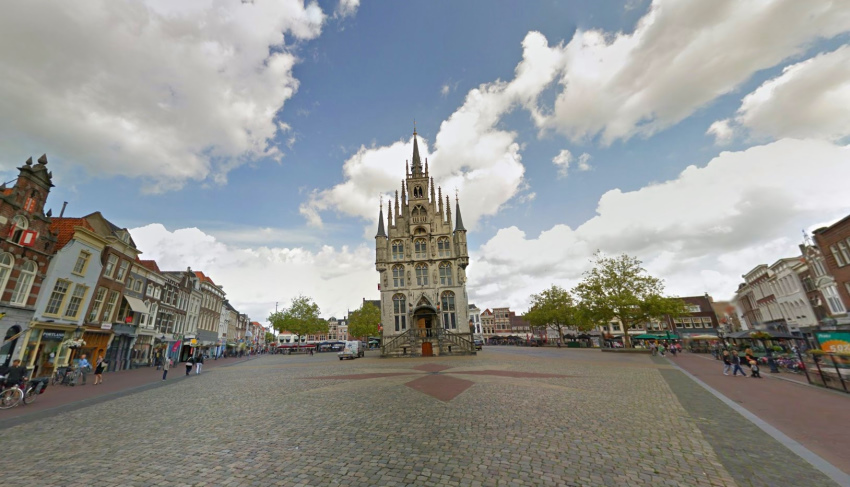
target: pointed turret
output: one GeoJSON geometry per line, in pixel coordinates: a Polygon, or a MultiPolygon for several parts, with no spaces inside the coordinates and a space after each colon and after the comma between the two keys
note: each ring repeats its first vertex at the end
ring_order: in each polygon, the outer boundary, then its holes
{"type": "Polygon", "coordinates": [[[393,220],[393,213],[392,206],[391,202],[388,201],[388,206],[387,227],[391,229],[394,225],[393,220]]]}
{"type": "Polygon", "coordinates": [[[450,229],[451,227],[451,214],[450,203],[450,199],[448,195],[446,195],[446,222],[448,225],[450,229]]]}
{"type": "Polygon", "coordinates": [[[431,204],[436,203],[434,184],[433,178],[430,178],[430,201],[433,203],[431,204]]]}
{"type": "Polygon", "coordinates": [[[429,169],[428,164],[428,160],[426,157],[425,162],[425,177],[429,177],[429,169]]]}
{"type": "Polygon", "coordinates": [[[443,201],[441,191],[441,187],[438,187],[438,198],[439,204],[438,211],[441,216],[441,218],[444,222],[443,205],[443,201]]]}
{"type": "Polygon", "coordinates": [[[415,129],[413,135],[414,139],[413,149],[412,168],[412,177],[422,177],[422,166],[418,147],[417,136],[415,129]]]}
{"type": "Polygon", "coordinates": [[[381,202],[379,213],[379,222],[377,234],[376,233],[376,238],[382,237],[386,238],[387,236],[385,231],[383,215],[383,202],[381,202]]]}
{"type": "Polygon", "coordinates": [[[460,210],[459,205],[459,200],[456,196],[456,211],[455,209],[456,217],[456,222],[455,231],[463,231],[465,232],[466,230],[463,224],[460,210]]]}

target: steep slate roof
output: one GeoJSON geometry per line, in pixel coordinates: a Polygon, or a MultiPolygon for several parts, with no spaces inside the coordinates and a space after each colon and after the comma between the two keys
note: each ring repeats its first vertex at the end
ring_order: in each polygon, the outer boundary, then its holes
{"type": "Polygon", "coordinates": [[[149,270],[154,272],[161,273],[161,271],[158,266],[155,260],[141,260],[137,258],[138,262],[144,267],[149,270]]]}
{"type": "Polygon", "coordinates": [[[119,232],[127,232],[129,239],[130,243],[133,248],[137,248],[136,244],[132,237],[127,229],[123,229],[117,226],[108,220],[103,216],[101,212],[97,211],[83,217],[85,219],[93,219],[103,224],[104,230],[111,233],[114,236],[120,239],[119,232]]]}
{"type": "Polygon", "coordinates": [[[73,237],[75,232],[75,227],[82,227],[95,233],[95,231],[85,218],[65,218],[53,217],[50,226],[50,231],[57,236],[57,243],[55,249],[57,251],[67,245],[73,237]]]}

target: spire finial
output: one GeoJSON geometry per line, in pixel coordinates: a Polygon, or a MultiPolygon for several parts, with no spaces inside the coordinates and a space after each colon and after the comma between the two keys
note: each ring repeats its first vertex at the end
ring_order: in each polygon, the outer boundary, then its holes
{"type": "Polygon", "coordinates": [[[416,122],[414,117],[413,122],[414,127],[413,134],[414,136],[417,135],[416,126],[416,122]]]}

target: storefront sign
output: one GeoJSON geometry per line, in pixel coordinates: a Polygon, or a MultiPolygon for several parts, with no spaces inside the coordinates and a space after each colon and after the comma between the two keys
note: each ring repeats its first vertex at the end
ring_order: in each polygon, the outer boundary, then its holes
{"type": "Polygon", "coordinates": [[[112,327],[112,323],[102,323],[101,325],[101,329],[108,330],[110,330],[112,327]]]}
{"type": "Polygon", "coordinates": [[[57,341],[61,341],[65,339],[65,332],[63,331],[49,330],[45,330],[42,334],[42,340],[45,341],[50,340],[57,341]]]}
{"type": "Polygon", "coordinates": [[[831,331],[829,332],[815,332],[814,334],[821,347],[825,352],[844,353],[850,353],[850,332],[846,331],[831,331]]]}
{"type": "Polygon", "coordinates": [[[180,341],[176,341],[178,342],[175,342],[171,349],[172,354],[173,353],[176,353],[180,348],[182,342],[180,341]]]}

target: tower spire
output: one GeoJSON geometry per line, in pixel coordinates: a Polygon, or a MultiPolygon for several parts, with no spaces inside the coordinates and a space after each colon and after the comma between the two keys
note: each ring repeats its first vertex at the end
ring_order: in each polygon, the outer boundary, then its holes
{"type": "Polygon", "coordinates": [[[383,215],[383,199],[381,199],[379,213],[379,221],[378,230],[376,236],[376,238],[382,237],[386,238],[387,236],[385,231],[383,215]]]}
{"type": "Polygon", "coordinates": [[[439,207],[438,211],[441,216],[441,220],[444,220],[443,207],[443,201],[441,191],[441,187],[438,187],[438,197],[439,207]]]}
{"type": "Polygon", "coordinates": [[[417,134],[414,127],[414,132],[413,136],[414,140],[413,150],[412,165],[412,177],[422,177],[422,167],[421,160],[419,152],[417,138],[418,140],[417,134]]]}
{"type": "Polygon", "coordinates": [[[433,177],[431,177],[430,180],[430,200],[432,204],[436,202],[434,184],[433,177]]]}
{"type": "Polygon", "coordinates": [[[456,211],[455,209],[456,217],[456,224],[455,231],[466,231],[466,230],[463,224],[460,210],[459,205],[459,199],[456,192],[456,211]]]}

